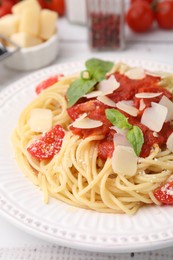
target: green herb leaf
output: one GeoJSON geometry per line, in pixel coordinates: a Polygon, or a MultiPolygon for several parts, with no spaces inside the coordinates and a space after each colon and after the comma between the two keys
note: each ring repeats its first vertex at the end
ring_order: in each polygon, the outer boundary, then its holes
{"type": "Polygon", "coordinates": [[[107,118],[111,123],[119,128],[124,129],[130,129],[128,130],[132,129],[133,126],[132,125],[128,123],[128,119],[121,113],[118,110],[114,109],[106,109],[105,113],[107,118]]]}
{"type": "Polygon", "coordinates": [[[96,80],[92,79],[86,80],[82,79],[78,79],[78,80],[73,81],[68,89],[66,94],[68,102],[68,105],[69,107],[75,104],[82,96],[91,91],[94,86],[97,82],[96,80]]]}
{"type": "Polygon", "coordinates": [[[133,126],[133,127],[127,134],[127,140],[129,141],[133,148],[137,156],[139,156],[141,151],[142,146],[144,142],[144,139],[142,131],[139,127],[135,126],[133,126]]]}
{"type": "Polygon", "coordinates": [[[114,64],[113,62],[108,61],[104,61],[100,59],[93,58],[85,62],[86,67],[95,80],[97,80],[99,82],[105,78],[106,73],[110,71],[112,68],[114,64]]]}
{"type": "Polygon", "coordinates": [[[85,63],[87,70],[82,72],[81,74],[81,78],[72,82],[69,87],[66,95],[68,100],[68,106],[72,106],[73,105],[84,95],[90,92],[96,84],[105,78],[106,73],[110,71],[114,64],[113,62],[105,61],[98,59],[94,58],[89,60],[85,63]],[[88,74],[88,79],[86,76],[85,78],[86,71],[88,74]]]}
{"type": "Polygon", "coordinates": [[[121,113],[118,110],[114,109],[106,109],[106,111],[105,111],[107,119],[114,125],[121,129],[127,129],[129,130],[126,136],[128,141],[129,141],[133,148],[137,156],[139,156],[142,148],[143,142],[144,144],[144,139],[142,131],[138,126],[132,126],[132,125],[128,123],[128,119],[121,113]]]}

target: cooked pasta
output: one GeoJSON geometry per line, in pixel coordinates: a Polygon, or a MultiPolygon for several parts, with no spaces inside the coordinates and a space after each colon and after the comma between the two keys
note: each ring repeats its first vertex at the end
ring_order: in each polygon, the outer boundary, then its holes
{"type": "MultiPolygon", "coordinates": [[[[166,96],[168,91],[165,85],[161,87],[161,76],[155,75],[144,75],[141,79],[134,78],[134,70],[123,64],[119,64],[114,67],[109,75],[115,75],[116,83],[120,83],[120,87],[105,95],[110,101],[110,99],[117,105],[114,107],[100,101],[96,97],[87,97],[88,92],[83,95],[76,103],[69,107],[67,93],[72,83],[79,79],[79,74],[65,77],[39,94],[22,112],[12,138],[16,159],[24,174],[36,185],[40,187],[44,194],[44,201],[48,204],[49,196],[76,207],[94,210],[99,212],[114,213],[125,213],[131,215],[135,213],[141,206],[152,204],[160,205],[164,202],[159,200],[155,192],[166,184],[171,183],[171,177],[173,170],[173,153],[166,143],[172,132],[171,120],[169,120],[169,124],[163,120],[164,130],[149,130],[148,124],[143,131],[142,127],[141,118],[145,111],[152,108],[153,102],[162,106],[160,102],[161,97],[166,96]],[[116,160],[120,156],[117,149],[116,154],[113,153],[117,145],[121,151],[122,145],[127,153],[135,148],[134,140],[128,145],[121,144],[118,138],[124,138],[125,134],[117,130],[128,131],[136,130],[133,125],[138,125],[138,131],[142,129],[144,141],[141,145],[141,149],[138,155],[130,153],[130,156],[136,156],[136,165],[135,172],[130,173],[132,165],[123,152],[123,162],[120,161],[121,166],[116,160]],[[105,120],[105,111],[110,112],[116,110],[128,119],[128,129],[112,123],[108,116],[105,120]],[[125,89],[121,93],[120,89],[127,81],[137,84],[141,86],[132,97],[124,96],[125,89]],[[129,107],[129,111],[137,111],[137,116],[129,115],[125,108],[121,107],[121,103],[124,99],[132,103],[122,103],[129,107]],[[48,149],[45,143],[52,149],[51,155],[46,158],[38,158],[38,156],[48,149]],[[99,114],[92,116],[99,106],[104,106],[104,120],[99,114]],[[151,97],[135,98],[136,93],[148,93],[154,97],[151,97]],[[112,148],[111,154],[104,155],[103,152],[107,152],[108,143],[112,148]],[[37,115],[35,117],[35,110],[42,117],[50,118],[41,121],[37,115]],[[34,130],[38,124],[43,124],[43,130],[34,130]],[[50,136],[49,134],[57,125],[56,134],[62,137],[56,137],[52,131],[50,136]],[[122,170],[122,162],[127,167],[127,174],[122,170]],[[107,121],[109,132],[103,129],[107,121]],[[91,125],[99,122],[103,124],[94,127],[91,125]],[[96,106],[90,110],[90,106],[96,101],[96,106]],[[166,141],[162,139],[161,134],[167,136],[166,141]],[[40,139],[42,147],[31,146],[36,143],[40,146],[40,139]],[[118,98],[112,95],[118,91],[118,98]],[[86,124],[88,121],[88,125],[85,129],[82,124],[86,124]],[[158,96],[154,96],[154,93],[162,93],[158,96]],[[154,140],[151,144],[151,133],[154,140]],[[44,130],[50,124],[49,130],[44,130]],[[58,147],[53,147],[58,141],[58,147]],[[147,90],[146,81],[149,86],[147,90]],[[156,92],[156,85],[159,87],[156,92]],[[137,119],[141,121],[137,124],[137,119]],[[37,152],[37,157],[33,154],[37,152]],[[160,138],[158,143],[155,141],[160,138]],[[144,79],[148,77],[147,81],[144,79]]],[[[90,96],[93,91],[101,91],[97,88],[90,90],[90,96]]],[[[168,195],[172,196],[170,187],[168,195]]],[[[131,140],[127,134],[127,141],[131,140]]],[[[109,81],[105,79],[100,82],[109,81]]],[[[95,87],[99,84],[95,82],[95,87]]]]}

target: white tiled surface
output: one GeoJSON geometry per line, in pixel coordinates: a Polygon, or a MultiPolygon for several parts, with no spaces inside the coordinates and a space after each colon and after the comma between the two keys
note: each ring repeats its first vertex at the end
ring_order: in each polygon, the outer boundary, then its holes
{"type": "MultiPolygon", "coordinates": [[[[101,57],[107,55],[107,57],[112,59],[115,57],[120,59],[125,57],[127,58],[136,56],[137,59],[148,59],[167,63],[173,65],[173,31],[160,31],[153,29],[153,31],[142,35],[137,35],[133,34],[128,30],[126,30],[126,46],[125,50],[120,52],[94,53],[89,50],[87,43],[87,32],[86,28],[81,26],[71,25],[64,19],[59,20],[60,46],[60,55],[54,63],[63,63],[71,61],[84,60],[93,57],[101,57]]],[[[135,253],[134,258],[129,254],[113,255],[84,252],[72,249],[59,247],[46,242],[27,234],[23,231],[19,230],[0,216],[0,260],[38,260],[42,259],[49,260],[59,259],[70,260],[101,260],[113,259],[122,260],[128,259],[155,260],[173,260],[173,250],[172,248],[143,253],[135,253]]],[[[0,90],[1,90],[18,79],[29,74],[27,73],[7,70],[1,62],[0,67],[0,90]]]]}

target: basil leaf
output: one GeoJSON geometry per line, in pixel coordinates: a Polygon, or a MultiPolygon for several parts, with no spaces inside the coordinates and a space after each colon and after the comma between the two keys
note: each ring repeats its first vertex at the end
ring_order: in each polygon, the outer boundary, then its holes
{"type": "Polygon", "coordinates": [[[132,125],[128,123],[128,119],[121,113],[118,110],[114,109],[106,109],[106,111],[105,111],[107,119],[114,125],[121,129],[132,129],[132,125]]]}
{"type": "Polygon", "coordinates": [[[113,62],[105,61],[98,59],[94,58],[89,60],[85,63],[87,70],[82,72],[81,77],[80,79],[73,81],[67,91],[67,94],[66,94],[68,102],[68,106],[72,106],[73,105],[84,95],[91,91],[96,84],[97,83],[104,79],[107,72],[110,71],[114,64],[113,62]],[[88,75],[86,77],[86,73],[87,71],[88,75]]]}
{"type": "Polygon", "coordinates": [[[96,80],[92,79],[87,80],[83,79],[76,79],[78,80],[73,81],[67,91],[66,95],[68,102],[68,106],[71,106],[75,104],[81,97],[90,91],[91,91],[94,86],[97,82],[96,80]]]}
{"type": "Polygon", "coordinates": [[[127,137],[126,135],[128,141],[129,141],[133,148],[137,156],[139,156],[141,151],[142,146],[144,142],[144,139],[142,131],[139,127],[135,126],[133,126],[133,128],[127,133],[127,137]]]}
{"type": "Polygon", "coordinates": [[[105,79],[105,74],[111,70],[114,64],[113,62],[108,61],[104,61],[100,59],[92,58],[93,59],[89,59],[85,64],[87,69],[93,77],[93,78],[99,82],[104,79],[105,79]]]}

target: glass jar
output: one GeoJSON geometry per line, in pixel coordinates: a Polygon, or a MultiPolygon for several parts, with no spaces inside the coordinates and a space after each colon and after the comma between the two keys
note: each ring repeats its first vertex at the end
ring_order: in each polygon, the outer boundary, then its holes
{"type": "Polygon", "coordinates": [[[100,50],[123,49],[125,44],[124,35],[124,0],[86,0],[87,6],[87,19],[89,44],[92,49],[100,50]]]}

